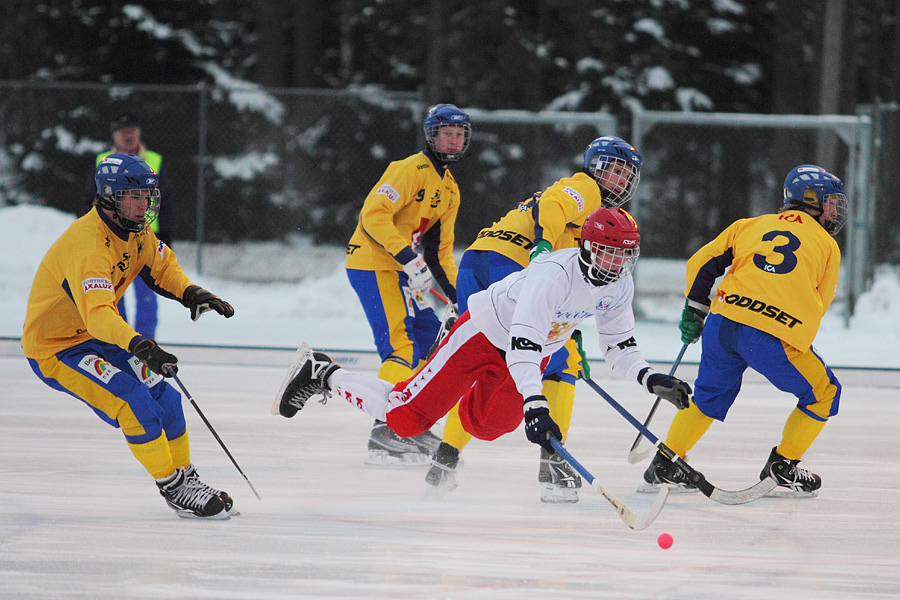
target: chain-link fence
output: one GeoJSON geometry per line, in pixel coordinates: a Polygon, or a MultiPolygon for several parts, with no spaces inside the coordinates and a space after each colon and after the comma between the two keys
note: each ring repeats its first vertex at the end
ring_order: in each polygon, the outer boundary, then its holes
{"type": "MultiPolygon", "coordinates": [[[[355,226],[363,200],[389,163],[422,149],[421,121],[426,107],[418,95],[366,87],[339,91],[195,86],[156,86],[21,82],[0,82],[0,206],[24,203],[47,205],[75,214],[93,169],[94,156],[110,146],[109,121],[125,111],[140,116],[145,144],[163,155],[174,184],[177,220],[175,239],[215,243],[302,240],[343,246],[355,226]]],[[[642,256],[683,260],[736,218],[774,211],[780,203],[782,181],[789,168],[805,162],[817,163],[822,144],[818,128],[798,128],[789,116],[740,116],[743,124],[719,122],[717,115],[673,113],[650,126],[639,112],[631,123],[618,123],[610,114],[486,111],[464,107],[472,113],[474,133],[470,151],[452,169],[462,191],[462,205],[456,228],[457,247],[469,245],[479,230],[501,216],[522,199],[581,168],[583,147],[598,135],[617,134],[635,143],[646,159],[638,195],[628,208],[637,213],[643,234],[642,256]],[[767,121],[765,127],[748,126],[755,118],[767,121]]],[[[834,117],[868,122],[874,143],[836,136],[830,144],[835,164],[824,165],[850,183],[854,220],[839,240],[856,277],[866,279],[874,263],[900,260],[900,221],[895,190],[900,176],[900,110],[894,105],[874,107],[870,117],[834,117]],[[863,224],[858,244],[848,244],[847,233],[863,224]]]]}

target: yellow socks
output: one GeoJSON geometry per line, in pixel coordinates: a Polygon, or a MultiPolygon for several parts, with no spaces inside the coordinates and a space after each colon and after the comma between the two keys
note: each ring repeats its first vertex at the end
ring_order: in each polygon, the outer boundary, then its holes
{"type": "Polygon", "coordinates": [[[782,440],[776,450],[783,457],[792,460],[800,460],[818,436],[827,421],[821,421],[810,417],[795,407],[785,423],[782,440]]]}
{"type": "Polygon", "coordinates": [[[688,408],[677,412],[670,426],[665,444],[683,458],[687,453],[705,433],[714,420],[702,413],[693,401],[688,408]]]}

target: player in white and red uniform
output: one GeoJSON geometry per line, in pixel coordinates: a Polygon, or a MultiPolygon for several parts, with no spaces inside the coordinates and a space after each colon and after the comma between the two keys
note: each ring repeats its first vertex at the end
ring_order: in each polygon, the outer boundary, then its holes
{"type": "Polygon", "coordinates": [[[681,408],[687,407],[691,388],[675,377],[653,372],[638,350],[634,335],[632,268],[638,257],[640,237],[636,223],[623,208],[601,208],[590,215],[583,226],[580,248],[560,250],[537,257],[526,269],[512,274],[469,298],[469,307],[419,373],[394,385],[378,378],[345,371],[323,354],[302,345],[293,369],[275,399],[272,412],[291,418],[314,393],[335,393],[373,417],[385,419],[392,430],[407,438],[428,429],[459,401],[459,415],[466,430],[479,439],[492,440],[517,428],[525,415],[527,439],[553,452],[549,437],[561,439],[559,428],[549,415],[548,403],[542,393],[541,374],[551,354],[565,344],[574,328],[585,319],[594,316],[604,357],[613,370],[681,408]]]}

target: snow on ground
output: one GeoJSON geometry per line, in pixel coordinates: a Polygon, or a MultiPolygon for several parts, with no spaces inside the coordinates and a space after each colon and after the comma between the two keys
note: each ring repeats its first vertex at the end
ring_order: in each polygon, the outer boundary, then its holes
{"type": "MultiPolygon", "coordinates": [[[[343,247],[318,247],[300,243],[288,245],[264,244],[218,245],[204,248],[202,258],[203,274],[198,276],[196,245],[175,241],[174,248],[191,279],[231,302],[237,313],[229,321],[208,315],[195,324],[189,320],[187,311],[177,302],[160,300],[160,325],[157,336],[160,343],[168,343],[295,348],[304,339],[314,347],[372,351],[374,344],[361,307],[343,272],[343,247]]],[[[838,302],[824,319],[815,346],[831,366],[900,368],[900,278],[895,268],[880,269],[870,290],[860,298],[855,315],[848,323],[838,302]]],[[[0,279],[0,337],[20,338],[31,281],[44,252],[75,218],[70,214],[40,207],[20,206],[0,209],[0,279]]],[[[645,356],[652,361],[671,362],[681,347],[677,325],[682,306],[683,262],[641,258],[636,271],[638,325],[636,336],[645,356]],[[672,293],[660,296],[660,289],[672,293]],[[642,295],[641,289],[654,292],[642,295]]],[[[584,336],[590,358],[600,360],[600,353],[594,336],[584,336]]],[[[685,356],[686,363],[699,361],[699,345],[691,346],[685,356]]]]}

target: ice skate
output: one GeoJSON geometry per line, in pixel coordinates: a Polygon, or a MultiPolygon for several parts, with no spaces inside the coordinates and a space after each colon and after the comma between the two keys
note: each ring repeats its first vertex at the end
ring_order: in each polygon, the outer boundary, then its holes
{"type": "Polygon", "coordinates": [[[700,491],[697,487],[687,479],[686,475],[677,465],[658,451],[643,475],[644,482],[637,488],[637,492],[656,493],[661,485],[668,485],[671,493],[691,493],[700,491]]]}
{"type": "Polygon", "coordinates": [[[272,414],[291,418],[304,407],[309,398],[317,394],[321,394],[323,404],[330,396],[330,389],[327,384],[327,380],[330,375],[340,368],[325,354],[321,352],[313,352],[307,343],[303,342],[297,351],[287,374],[276,396],[271,409],[272,414]]]}
{"type": "Polygon", "coordinates": [[[420,449],[420,453],[430,457],[436,453],[441,443],[441,438],[437,436],[429,430],[427,430],[421,434],[408,438],[406,438],[416,444],[420,449]]]}
{"type": "Polygon", "coordinates": [[[220,498],[221,498],[225,505],[225,509],[229,514],[229,516],[236,516],[241,515],[239,511],[233,509],[233,500],[228,493],[210,486],[200,481],[199,476],[193,464],[191,463],[184,469],[186,478],[193,481],[193,483],[207,488],[220,498]]]}
{"type": "Polygon", "coordinates": [[[426,487],[424,498],[430,500],[439,500],[447,493],[456,489],[458,485],[456,470],[459,465],[459,450],[447,443],[441,442],[431,462],[431,466],[425,477],[426,487]]]}
{"type": "Polygon", "coordinates": [[[168,478],[156,482],[160,493],[165,499],[167,503],[176,513],[180,518],[226,519],[230,518],[225,503],[216,490],[204,484],[195,476],[190,478],[186,476],[185,469],[181,468],[168,478]]]}
{"type": "Polygon", "coordinates": [[[578,490],[582,485],[582,479],[566,461],[557,453],[551,454],[542,448],[538,478],[541,485],[541,501],[547,503],[577,503],[579,499],[578,490]]]}
{"type": "Polygon", "coordinates": [[[821,477],[799,466],[800,459],[791,460],[783,457],[773,448],[765,466],[760,475],[761,480],[770,475],[779,485],[765,497],[786,497],[807,498],[817,496],[821,483],[821,477]]]}
{"type": "Polygon", "coordinates": [[[370,466],[388,468],[415,468],[427,465],[430,457],[424,442],[418,442],[413,438],[402,438],[390,429],[385,422],[376,420],[373,426],[368,443],[368,454],[364,464],[370,466]]]}

